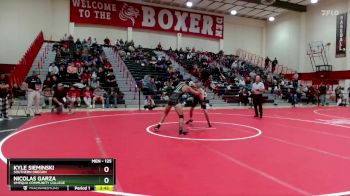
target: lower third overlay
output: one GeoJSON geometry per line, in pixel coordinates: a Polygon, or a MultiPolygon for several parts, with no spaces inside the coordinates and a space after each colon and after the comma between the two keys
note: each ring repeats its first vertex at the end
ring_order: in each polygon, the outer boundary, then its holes
{"type": "Polygon", "coordinates": [[[7,166],[7,183],[11,191],[114,191],[114,187],[116,182],[115,170],[116,166],[116,160],[111,158],[76,159],[34,159],[8,159],[7,166]]]}

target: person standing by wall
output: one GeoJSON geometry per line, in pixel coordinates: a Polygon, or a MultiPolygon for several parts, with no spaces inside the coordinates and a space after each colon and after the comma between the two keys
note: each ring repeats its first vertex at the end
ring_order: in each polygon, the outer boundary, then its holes
{"type": "Polygon", "coordinates": [[[33,104],[34,104],[34,115],[36,116],[40,116],[39,109],[40,100],[42,88],[42,84],[40,79],[38,76],[38,71],[34,70],[33,69],[32,75],[27,78],[26,79],[24,83],[27,90],[27,107],[26,111],[27,117],[30,117],[33,104]]]}
{"type": "Polygon", "coordinates": [[[269,65],[271,61],[268,56],[265,58],[265,69],[266,71],[269,67],[269,65]]]}
{"type": "Polygon", "coordinates": [[[8,81],[8,79],[5,74],[1,74],[0,79],[0,115],[0,121],[4,119],[6,120],[9,119],[8,114],[8,112],[7,112],[10,106],[9,99],[10,101],[10,87],[8,81]]]}
{"type": "Polygon", "coordinates": [[[274,73],[275,70],[277,65],[278,65],[278,63],[277,58],[274,58],[274,60],[272,62],[271,72],[274,73]]]}
{"type": "Polygon", "coordinates": [[[252,86],[252,93],[253,103],[255,111],[255,116],[253,117],[258,117],[262,118],[263,116],[263,107],[262,109],[263,96],[262,96],[265,91],[265,87],[263,83],[262,81],[261,83],[261,78],[258,74],[255,79],[255,81],[252,86]]]}
{"type": "Polygon", "coordinates": [[[322,82],[319,88],[320,96],[320,101],[322,106],[323,106],[327,103],[326,102],[327,88],[322,82]]]}
{"type": "Polygon", "coordinates": [[[347,90],[348,94],[348,101],[350,105],[350,85],[347,90]]]}
{"type": "Polygon", "coordinates": [[[336,96],[335,101],[337,104],[339,97],[340,99],[341,92],[341,88],[343,88],[339,85],[338,85],[335,90],[335,96],[336,96]]]}

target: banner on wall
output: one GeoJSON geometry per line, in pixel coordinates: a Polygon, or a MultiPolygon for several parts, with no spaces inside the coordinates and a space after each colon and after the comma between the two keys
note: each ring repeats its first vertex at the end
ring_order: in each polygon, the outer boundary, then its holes
{"type": "Polygon", "coordinates": [[[224,22],[224,18],[220,16],[209,15],[179,10],[132,3],[113,0],[70,0],[70,22],[82,24],[87,24],[106,25],[120,27],[131,27],[135,28],[170,32],[187,34],[199,36],[203,36],[216,39],[223,39],[224,22]]]}
{"type": "Polygon", "coordinates": [[[337,20],[336,25],[337,23],[336,30],[336,58],[346,57],[346,42],[347,24],[347,13],[345,13],[337,16],[337,20]]]}

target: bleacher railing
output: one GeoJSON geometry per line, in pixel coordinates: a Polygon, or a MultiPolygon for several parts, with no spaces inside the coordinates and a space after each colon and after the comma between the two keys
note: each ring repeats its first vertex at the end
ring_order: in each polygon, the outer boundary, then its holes
{"type": "MultiPolygon", "coordinates": [[[[26,76],[31,68],[34,61],[44,42],[44,36],[42,30],[35,39],[19,62],[15,67],[10,75],[10,84],[13,85],[15,84],[20,85],[24,80],[26,76]]],[[[43,62],[44,59],[40,60],[43,62]]]]}
{"type": "MultiPolygon", "coordinates": [[[[249,52],[242,49],[238,49],[236,53],[237,57],[238,55],[240,59],[252,64],[253,65],[261,68],[265,68],[265,57],[260,56],[249,52]]],[[[298,73],[294,70],[289,68],[285,65],[278,65],[274,71],[275,74],[283,74],[281,75],[290,74],[298,73]]]]}
{"type": "Polygon", "coordinates": [[[136,80],[133,77],[131,73],[127,67],[124,61],[119,54],[117,48],[115,47],[111,47],[114,49],[112,50],[116,60],[117,65],[120,67],[120,72],[122,72],[123,76],[125,79],[125,83],[128,84],[129,82],[129,90],[130,92],[134,92],[134,98],[136,101],[136,99],[138,95],[139,105],[139,110],[141,107],[141,91],[137,84],[136,80]]]}

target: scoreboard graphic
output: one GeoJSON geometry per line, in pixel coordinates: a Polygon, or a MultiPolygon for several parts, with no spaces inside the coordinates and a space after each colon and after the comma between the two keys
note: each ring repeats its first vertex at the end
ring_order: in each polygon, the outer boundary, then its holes
{"type": "Polygon", "coordinates": [[[11,191],[113,191],[116,180],[115,172],[116,164],[116,160],[111,158],[94,158],[92,159],[8,159],[7,166],[7,173],[8,177],[7,183],[11,191]]]}

